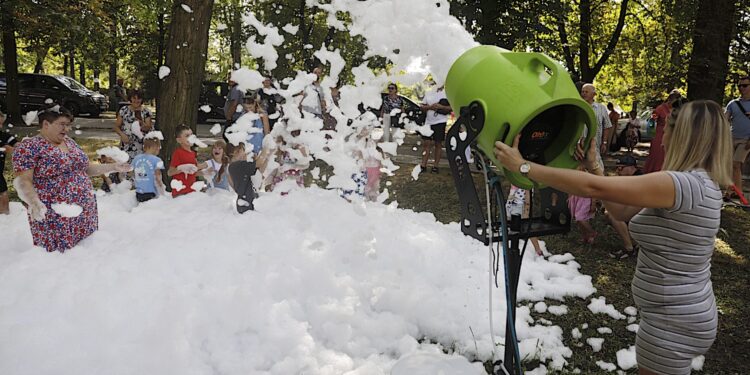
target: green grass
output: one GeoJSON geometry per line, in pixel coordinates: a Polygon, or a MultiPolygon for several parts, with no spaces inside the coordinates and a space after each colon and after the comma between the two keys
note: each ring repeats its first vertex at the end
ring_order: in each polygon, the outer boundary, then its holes
{"type": "MultiPolygon", "coordinates": [[[[746,349],[750,339],[749,325],[750,307],[750,268],[747,261],[750,256],[750,213],[738,208],[726,208],[722,213],[722,228],[712,262],[712,279],[720,314],[717,340],[707,354],[702,374],[750,374],[750,355],[746,349]]],[[[616,351],[634,345],[635,334],[626,330],[627,321],[616,321],[605,315],[592,313],[587,307],[590,299],[569,298],[565,302],[570,312],[562,317],[549,314],[533,314],[552,321],[563,328],[565,343],[574,353],[568,360],[570,365],[563,374],[570,373],[575,368],[579,368],[583,374],[609,374],[594,364],[598,360],[616,363],[616,351]],[[585,341],[588,336],[606,338],[602,350],[596,354],[585,341]],[[570,331],[577,326],[583,334],[583,340],[573,340],[570,331]],[[605,326],[614,331],[609,335],[599,335],[596,328],[605,326]],[[588,329],[581,329],[582,323],[588,323],[588,329]]],[[[592,224],[600,234],[594,246],[580,246],[580,235],[574,227],[569,234],[543,237],[550,251],[557,254],[571,253],[581,265],[581,273],[591,275],[593,284],[598,292],[590,297],[605,296],[608,301],[621,311],[628,306],[634,306],[630,286],[635,266],[636,259],[612,260],[607,253],[620,248],[620,240],[616,233],[599,215],[592,224]]],[[[423,173],[416,182],[410,176],[413,166],[403,166],[391,179],[391,197],[398,201],[400,207],[433,213],[438,220],[445,223],[460,221],[459,204],[450,172],[445,170],[438,174],[423,173]]],[[[483,177],[475,174],[475,179],[482,187],[483,177]]],[[[534,362],[525,368],[529,371],[538,365],[534,362]]],[[[638,370],[630,370],[628,374],[635,374],[638,370]]],[[[560,304],[556,300],[547,303],[560,304]]],[[[484,195],[480,189],[480,198],[484,195]]]]}
{"type": "MultiPolygon", "coordinates": [[[[712,279],[719,309],[719,330],[717,340],[707,354],[702,374],[750,374],[750,355],[746,349],[750,341],[749,319],[750,313],[750,268],[747,261],[750,256],[750,213],[739,208],[726,208],[722,213],[722,227],[713,259],[712,279]]],[[[574,351],[565,374],[578,367],[584,374],[609,374],[594,364],[598,360],[616,362],[615,352],[634,344],[635,335],[626,330],[627,321],[615,321],[604,315],[594,315],[587,307],[589,300],[573,298],[564,301],[570,312],[562,317],[549,314],[534,314],[552,321],[563,328],[566,345],[574,351]],[[605,341],[602,351],[596,354],[585,342],[586,337],[604,337],[605,341]],[[578,327],[585,337],[578,341],[571,339],[571,329],[578,327]],[[609,326],[614,332],[610,335],[599,335],[595,328],[609,326]],[[580,328],[583,323],[589,323],[588,330],[580,328]]],[[[628,306],[634,306],[630,289],[630,282],[633,276],[635,259],[628,259],[620,261],[609,259],[608,252],[619,248],[620,243],[616,233],[598,216],[593,225],[600,234],[594,246],[583,246],[579,244],[579,235],[575,229],[566,235],[543,237],[548,249],[556,254],[572,253],[581,265],[581,273],[591,275],[597,292],[593,297],[604,296],[620,310],[628,306]]],[[[390,200],[397,200],[400,207],[420,212],[431,212],[441,223],[456,222],[460,220],[458,200],[450,173],[445,167],[440,174],[423,173],[416,182],[411,176],[413,165],[404,165],[391,177],[383,177],[382,188],[389,188],[390,200]]],[[[86,139],[78,142],[91,159],[95,158],[95,151],[101,147],[112,146],[116,142],[86,139]]],[[[12,181],[12,169],[9,158],[6,162],[5,176],[8,181],[12,181]]],[[[330,173],[330,168],[316,162],[313,166],[321,167],[321,176],[330,173]]],[[[482,187],[482,175],[474,174],[475,181],[482,187]]],[[[11,200],[17,200],[16,194],[11,185],[10,192],[11,200]]],[[[527,365],[527,371],[537,366],[535,362],[527,365]]],[[[96,178],[94,184],[101,184],[100,179],[96,178]]]]}

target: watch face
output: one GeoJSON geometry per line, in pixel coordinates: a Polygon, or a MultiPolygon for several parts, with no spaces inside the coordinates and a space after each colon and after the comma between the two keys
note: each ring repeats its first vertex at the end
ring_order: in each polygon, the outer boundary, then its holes
{"type": "Polygon", "coordinates": [[[526,163],[525,163],[520,166],[520,172],[523,173],[528,173],[530,169],[530,165],[526,163]]]}

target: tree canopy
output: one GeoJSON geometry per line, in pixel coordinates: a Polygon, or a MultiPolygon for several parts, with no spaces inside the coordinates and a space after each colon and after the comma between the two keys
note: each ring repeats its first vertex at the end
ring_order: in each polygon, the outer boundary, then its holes
{"type": "MultiPolygon", "coordinates": [[[[528,1],[450,0],[450,11],[480,43],[521,51],[543,52],[560,61],[575,79],[595,83],[605,100],[611,100],[627,110],[637,101],[642,106],[654,105],[672,88],[688,91],[688,71],[692,60],[699,64],[693,44],[696,36],[707,34],[700,28],[712,28],[700,22],[700,9],[713,2],[706,0],[552,0],[528,1]]],[[[142,88],[148,98],[155,98],[160,87],[158,69],[165,61],[173,0],[72,0],[63,2],[47,0],[3,0],[0,5],[16,22],[17,61],[19,72],[43,72],[73,76],[87,86],[108,88],[116,77],[124,78],[127,86],[142,88]]],[[[347,63],[342,78],[345,82],[351,78],[350,70],[364,61],[364,39],[328,26],[326,12],[316,7],[307,7],[305,0],[256,1],[245,0],[216,0],[213,5],[204,79],[224,81],[232,68],[241,65],[272,73],[277,78],[291,77],[296,70],[311,70],[315,63],[314,52],[324,46],[331,50],[338,49],[347,63]],[[250,13],[262,24],[276,26],[286,42],[276,48],[279,56],[276,67],[270,69],[248,51],[247,39],[263,40],[265,36],[243,18],[250,13]]],[[[713,74],[701,76],[723,91],[723,101],[737,93],[731,84],[738,74],[747,74],[750,58],[750,3],[738,0],[723,0],[725,33],[729,33],[726,74],[711,67],[713,74]]],[[[370,58],[370,68],[387,69],[388,60],[370,58]]],[[[708,35],[702,43],[723,46],[720,35],[708,35]]],[[[347,23],[347,14],[336,14],[340,21],[347,23]]]]}

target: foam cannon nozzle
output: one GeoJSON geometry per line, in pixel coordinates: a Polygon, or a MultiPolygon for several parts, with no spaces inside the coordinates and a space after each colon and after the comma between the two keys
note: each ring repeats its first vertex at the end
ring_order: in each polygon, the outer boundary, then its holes
{"type": "MultiPolygon", "coordinates": [[[[500,140],[511,146],[517,134],[521,134],[519,149],[525,159],[541,164],[565,168],[574,168],[579,164],[573,157],[577,141],[584,135],[584,130],[595,125],[595,117],[591,106],[582,99],[570,77],[562,66],[544,54],[513,52],[493,46],[478,46],[467,51],[454,62],[447,76],[445,87],[447,97],[455,113],[470,114],[476,118],[481,113],[483,124],[474,124],[465,141],[476,139],[478,148],[494,163],[499,166],[493,154],[494,142],[500,140]],[[477,131],[472,138],[472,130],[477,131]]],[[[505,170],[504,174],[514,185],[527,189],[534,187],[533,183],[518,172],[505,170]]],[[[454,141],[449,138],[447,144],[452,145],[454,141]]],[[[588,132],[588,137],[592,137],[594,132],[588,132]]]]}

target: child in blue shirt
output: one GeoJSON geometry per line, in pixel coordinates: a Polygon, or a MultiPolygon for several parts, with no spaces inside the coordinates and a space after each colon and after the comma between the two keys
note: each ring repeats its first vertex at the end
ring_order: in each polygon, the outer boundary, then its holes
{"type": "Polygon", "coordinates": [[[162,180],[161,170],[164,169],[164,162],[157,156],[161,148],[160,140],[157,138],[146,138],[144,141],[144,153],[136,156],[131,163],[134,171],[134,180],[136,191],[136,197],[139,202],[145,202],[163,194],[165,190],[162,180]]]}

